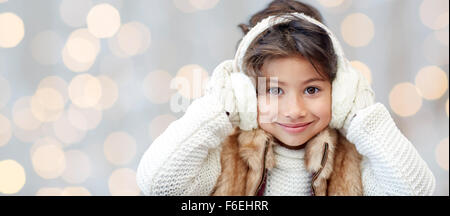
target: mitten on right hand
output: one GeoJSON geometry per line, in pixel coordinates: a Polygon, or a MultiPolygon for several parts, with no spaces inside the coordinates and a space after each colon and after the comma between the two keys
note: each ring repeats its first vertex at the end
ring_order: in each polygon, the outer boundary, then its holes
{"type": "Polygon", "coordinates": [[[226,60],[218,65],[214,70],[205,90],[205,96],[210,96],[216,98],[217,103],[213,106],[219,111],[226,112],[233,126],[233,127],[238,126],[243,130],[250,130],[257,127],[256,116],[257,118],[256,90],[248,76],[243,73],[233,71],[233,60],[226,60]]]}

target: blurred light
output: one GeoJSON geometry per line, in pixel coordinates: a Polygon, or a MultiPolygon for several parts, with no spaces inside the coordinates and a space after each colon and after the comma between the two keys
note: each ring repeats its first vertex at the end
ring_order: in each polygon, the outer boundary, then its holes
{"type": "Polygon", "coordinates": [[[448,47],[449,45],[449,28],[447,27],[446,29],[440,30],[435,31],[434,34],[435,38],[443,45],[448,47]]]}
{"type": "Polygon", "coordinates": [[[108,46],[112,54],[117,57],[122,58],[126,58],[130,57],[122,50],[121,49],[118,43],[117,37],[113,37],[108,39],[108,46]]]}
{"type": "Polygon", "coordinates": [[[422,46],[424,56],[429,63],[433,65],[443,66],[449,64],[449,50],[448,46],[443,46],[436,38],[434,33],[430,33],[426,38],[422,46]]]}
{"type": "Polygon", "coordinates": [[[434,66],[429,66],[421,69],[416,76],[415,80],[415,84],[420,91],[422,97],[429,100],[434,100],[439,98],[443,96],[443,94],[447,91],[448,85],[448,79],[446,74],[443,70],[438,67],[434,66]]]}
{"type": "Polygon", "coordinates": [[[369,67],[365,64],[359,61],[352,61],[350,62],[353,67],[362,73],[367,80],[368,80],[369,84],[372,84],[372,80],[371,71],[369,67]]]}
{"type": "Polygon", "coordinates": [[[439,166],[443,169],[447,171],[449,170],[449,139],[447,136],[447,138],[441,141],[436,148],[435,152],[436,160],[439,166]]]}
{"type": "Polygon", "coordinates": [[[64,112],[60,118],[53,124],[53,130],[55,135],[59,140],[67,145],[71,145],[72,144],[77,143],[84,139],[86,135],[86,131],[78,129],[71,124],[68,118],[68,116],[67,112],[64,112]]]}
{"type": "Polygon", "coordinates": [[[95,109],[101,110],[105,110],[111,108],[116,102],[118,98],[119,92],[118,86],[117,85],[114,80],[105,75],[102,75],[97,77],[101,84],[102,91],[102,95],[95,107],[95,109]]]}
{"type": "Polygon", "coordinates": [[[154,140],[165,131],[170,124],[171,123],[177,119],[175,116],[171,115],[160,115],[162,116],[158,116],[151,121],[149,128],[149,134],[152,140],[154,140]]]}
{"type": "Polygon", "coordinates": [[[374,25],[371,19],[366,15],[362,13],[354,13],[349,15],[342,21],[341,26],[341,33],[345,42],[351,46],[356,47],[362,47],[368,45],[373,38],[375,32],[374,25]]]}
{"type": "Polygon", "coordinates": [[[111,45],[117,44],[119,46],[113,48],[118,48],[119,57],[126,57],[144,53],[148,48],[150,46],[151,36],[149,29],[141,23],[137,22],[130,22],[121,26],[117,34],[110,40],[118,40],[111,45]]]}
{"type": "Polygon", "coordinates": [[[166,71],[161,70],[157,70],[149,73],[144,79],[142,87],[145,95],[147,99],[149,99],[152,103],[159,104],[163,104],[169,102],[170,98],[176,91],[170,88],[170,84],[173,77],[166,71]]]}
{"type": "Polygon", "coordinates": [[[76,30],[71,33],[66,43],[68,53],[72,59],[80,63],[88,63],[94,61],[99,52],[101,48],[99,39],[98,39],[93,35],[86,28],[82,28],[76,30]]]}
{"type": "Polygon", "coordinates": [[[97,0],[94,2],[99,3],[107,3],[111,5],[117,9],[120,10],[123,8],[123,0],[97,0]]]}
{"type": "Polygon", "coordinates": [[[190,99],[194,99],[202,96],[203,90],[206,86],[206,84],[209,78],[208,72],[203,68],[198,65],[193,64],[187,65],[182,67],[178,72],[176,76],[173,81],[179,93],[184,97],[190,99]]]}
{"type": "Polygon", "coordinates": [[[100,45],[100,41],[85,28],[81,28],[74,31],[70,34],[64,47],[63,48],[62,55],[64,64],[72,71],[77,72],[83,72],[88,70],[92,65],[101,49],[100,45]]]}
{"type": "Polygon", "coordinates": [[[26,174],[24,169],[22,165],[16,161],[14,160],[4,160],[0,161],[0,172],[1,176],[0,181],[0,193],[7,194],[14,194],[18,192],[22,189],[26,182],[26,174]]]}
{"type": "Polygon", "coordinates": [[[140,190],[137,185],[136,180],[136,172],[128,168],[122,168],[114,171],[109,178],[108,185],[111,195],[116,196],[137,196],[140,194],[140,190]]]}
{"type": "Polygon", "coordinates": [[[17,46],[22,40],[24,36],[25,31],[24,28],[24,24],[21,18],[16,15],[16,14],[8,12],[4,13],[0,13],[0,47],[7,48],[11,48],[17,46]]]}
{"type": "Polygon", "coordinates": [[[345,1],[343,0],[318,0],[321,5],[325,7],[336,7],[340,5],[345,1]]]}
{"type": "Polygon", "coordinates": [[[132,56],[137,54],[143,42],[143,36],[139,30],[132,25],[128,24],[123,24],[116,35],[119,47],[123,53],[124,53],[129,56],[132,56]]]}
{"type": "Polygon", "coordinates": [[[176,8],[185,13],[192,13],[197,11],[197,9],[193,6],[189,0],[173,0],[173,2],[176,8]]]}
{"type": "Polygon", "coordinates": [[[4,3],[9,1],[8,0],[0,0],[0,3],[4,3]]]}
{"type": "Polygon", "coordinates": [[[418,112],[422,105],[422,98],[419,93],[419,91],[413,84],[409,83],[401,83],[394,86],[389,95],[389,103],[393,111],[398,115],[404,117],[411,116],[418,112]]]}
{"type": "Polygon", "coordinates": [[[37,193],[36,192],[36,196],[61,196],[62,192],[62,190],[61,188],[51,187],[46,187],[39,189],[37,193]]]}
{"type": "Polygon", "coordinates": [[[64,171],[66,164],[64,152],[60,146],[53,144],[45,144],[37,147],[32,153],[32,164],[34,169],[39,176],[45,179],[54,179],[60,177],[64,171]]]}
{"type": "Polygon", "coordinates": [[[39,139],[43,137],[50,136],[54,136],[52,125],[51,123],[44,123],[36,129],[32,130],[26,130],[18,127],[14,127],[13,131],[16,138],[22,142],[27,143],[33,143],[37,141],[39,139]]]}
{"type": "Polygon", "coordinates": [[[71,184],[79,184],[85,182],[88,177],[90,176],[91,172],[91,164],[89,158],[86,153],[83,152],[78,150],[70,150],[65,153],[66,161],[66,168],[63,174],[62,175],[62,179],[71,184]]]}
{"type": "Polygon", "coordinates": [[[447,99],[445,107],[447,116],[449,117],[449,99],[447,99]]]}
{"type": "Polygon", "coordinates": [[[86,63],[94,61],[96,57],[95,49],[94,45],[87,40],[86,40],[82,38],[74,38],[69,40],[68,39],[66,46],[67,46],[67,50],[69,54],[74,60],[79,62],[82,63],[86,63]]]}
{"type": "Polygon", "coordinates": [[[92,34],[98,38],[105,38],[112,37],[118,30],[121,24],[121,19],[118,10],[109,4],[104,3],[100,4],[94,6],[89,12],[87,16],[87,25],[89,30],[92,34]]]}
{"type": "Polygon", "coordinates": [[[83,131],[95,129],[98,126],[102,119],[102,112],[99,110],[92,108],[80,108],[72,104],[71,104],[68,110],[67,109],[68,118],[69,122],[76,128],[80,130],[85,130],[83,131]]]}
{"type": "Polygon", "coordinates": [[[61,95],[63,99],[64,103],[64,104],[68,102],[69,97],[68,96],[68,85],[66,81],[60,77],[58,76],[49,76],[41,80],[38,86],[38,89],[47,88],[51,88],[57,90],[61,95]]]}
{"type": "Polygon", "coordinates": [[[0,78],[0,109],[4,107],[8,102],[10,98],[11,94],[11,91],[10,86],[8,80],[4,79],[1,75],[0,78]]]}
{"type": "Polygon", "coordinates": [[[99,80],[95,77],[89,74],[82,74],[77,76],[72,79],[69,85],[69,96],[73,104],[74,104],[82,108],[86,108],[93,107],[98,103],[102,95],[102,88],[99,80]]]}
{"type": "Polygon", "coordinates": [[[41,131],[39,130],[26,130],[16,127],[13,129],[14,135],[19,141],[20,141],[24,143],[31,143],[35,141],[40,137],[41,137],[41,131]]]}
{"type": "Polygon", "coordinates": [[[122,84],[128,83],[132,81],[134,81],[134,65],[132,60],[131,59],[119,58],[113,55],[108,55],[103,58],[100,63],[100,73],[103,75],[107,75],[116,82],[119,86],[122,84]]]}
{"type": "Polygon", "coordinates": [[[39,88],[34,95],[31,100],[31,104],[33,107],[33,100],[38,100],[35,102],[41,103],[46,109],[53,110],[60,110],[64,108],[64,100],[61,94],[56,90],[52,88],[48,88],[46,87],[44,88],[39,88]]]}
{"type": "Polygon", "coordinates": [[[72,27],[80,27],[85,25],[86,21],[86,17],[88,13],[92,6],[92,1],[90,0],[63,0],[60,5],[59,11],[62,19],[66,24],[72,27]]]}
{"type": "Polygon", "coordinates": [[[57,120],[63,112],[65,104],[62,96],[57,90],[50,88],[41,88],[36,91],[35,96],[32,96],[30,104],[31,106],[31,110],[34,116],[39,120],[43,122],[52,122],[57,120]]]}
{"type": "Polygon", "coordinates": [[[44,31],[37,34],[34,38],[31,44],[31,53],[34,59],[39,63],[43,65],[53,65],[57,63],[60,58],[60,51],[62,47],[63,41],[57,33],[53,31],[49,30],[48,31],[44,31]]]}
{"type": "Polygon", "coordinates": [[[20,128],[26,130],[34,130],[40,127],[41,125],[41,121],[40,121],[32,114],[31,109],[31,97],[21,97],[14,103],[12,111],[13,118],[13,122],[20,128]]]}
{"type": "Polygon", "coordinates": [[[189,3],[195,8],[199,10],[206,10],[214,8],[219,2],[219,0],[189,0],[189,3]]]}
{"type": "MultiPolygon", "coordinates": [[[[145,53],[150,46],[151,42],[151,33],[148,27],[142,23],[138,22],[129,22],[131,23],[127,23],[132,26],[138,30],[142,36],[142,42],[137,54],[141,54],[145,53]]],[[[123,41],[120,38],[119,37],[119,42],[123,41]]],[[[119,44],[121,44],[120,42],[119,44]]]]}
{"type": "Polygon", "coordinates": [[[420,8],[420,17],[423,24],[428,27],[434,30],[436,30],[444,28],[449,25],[449,1],[447,0],[425,0],[421,3],[420,8]]]}
{"type": "Polygon", "coordinates": [[[63,145],[57,140],[54,138],[50,136],[45,136],[37,139],[33,144],[30,149],[30,156],[32,156],[36,151],[38,149],[41,147],[46,146],[54,146],[59,149],[63,149],[63,145]]]}
{"type": "Polygon", "coordinates": [[[1,113],[0,116],[0,147],[4,146],[9,143],[10,140],[12,136],[12,132],[11,125],[10,121],[4,116],[1,113]]]}
{"type": "Polygon", "coordinates": [[[118,165],[123,165],[128,163],[132,160],[136,153],[136,142],[134,138],[125,132],[114,132],[109,135],[106,139],[104,143],[104,153],[108,161],[113,164],[118,165]]]}
{"type": "Polygon", "coordinates": [[[61,193],[62,196],[91,196],[91,194],[86,188],[82,187],[65,187],[61,193]]]}
{"type": "Polygon", "coordinates": [[[63,49],[62,54],[63,62],[65,66],[69,69],[74,72],[84,72],[90,69],[90,67],[94,64],[94,60],[93,62],[83,63],[78,62],[72,59],[68,53],[66,45],[63,49]]]}

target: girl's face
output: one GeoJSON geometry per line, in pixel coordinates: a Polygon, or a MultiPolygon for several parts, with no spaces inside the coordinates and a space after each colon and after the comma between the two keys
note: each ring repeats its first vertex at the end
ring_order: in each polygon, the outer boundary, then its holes
{"type": "Polygon", "coordinates": [[[275,59],[267,61],[261,69],[266,79],[265,86],[263,80],[258,80],[258,122],[261,128],[271,134],[280,141],[285,144],[293,147],[303,145],[310,139],[327,127],[331,119],[331,83],[319,75],[309,61],[303,57],[295,56],[275,59]]]}

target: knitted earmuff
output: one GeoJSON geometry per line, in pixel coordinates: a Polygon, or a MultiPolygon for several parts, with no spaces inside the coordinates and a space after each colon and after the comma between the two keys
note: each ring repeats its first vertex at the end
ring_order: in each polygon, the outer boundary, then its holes
{"type": "MultiPolygon", "coordinates": [[[[308,21],[324,29],[328,34],[332,41],[335,53],[337,56],[337,73],[332,85],[332,118],[329,127],[339,129],[343,127],[346,118],[352,108],[357,91],[358,83],[360,79],[358,71],[354,69],[345,57],[339,42],[330,30],[324,25],[313,18],[301,13],[287,13],[289,14],[270,16],[262,20],[247,33],[241,41],[237,50],[233,64],[233,72],[244,72],[243,67],[243,59],[251,43],[262,33],[269,28],[276,25],[292,21],[292,17],[294,17],[308,21]]],[[[245,91],[235,91],[236,100],[238,105],[239,116],[241,121],[240,128],[244,130],[248,130],[257,127],[257,115],[254,114],[258,111],[256,110],[250,110],[247,108],[256,109],[256,106],[243,106],[248,103],[256,104],[256,94],[253,98],[253,93],[245,91]],[[241,110],[239,107],[241,104],[241,110]]]]}

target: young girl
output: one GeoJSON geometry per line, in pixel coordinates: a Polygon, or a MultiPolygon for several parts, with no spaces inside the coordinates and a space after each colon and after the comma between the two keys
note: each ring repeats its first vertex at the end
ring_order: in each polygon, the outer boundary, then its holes
{"type": "Polygon", "coordinates": [[[249,26],[239,25],[246,34],[241,41],[234,60],[223,61],[214,71],[204,95],[189,106],[183,117],[172,123],[151,145],[142,157],[137,172],[137,183],[145,195],[391,195],[431,195],[435,187],[435,178],[412,144],[407,140],[396,126],[384,105],[373,102],[374,95],[365,78],[348,63],[336,38],[322,23],[322,18],[317,10],[306,4],[291,0],[275,0],[265,9],[251,17],[249,26]]]}

